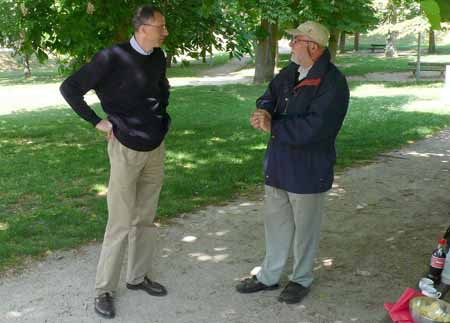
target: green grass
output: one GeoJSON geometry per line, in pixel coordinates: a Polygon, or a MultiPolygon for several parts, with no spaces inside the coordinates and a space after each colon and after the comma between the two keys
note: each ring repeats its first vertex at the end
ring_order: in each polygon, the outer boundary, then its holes
{"type": "MultiPolygon", "coordinates": [[[[28,78],[24,78],[23,69],[18,67],[14,64],[12,64],[10,59],[6,56],[4,56],[9,54],[0,54],[0,86],[20,85],[29,84],[43,84],[60,82],[65,78],[58,72],[58,68],[54,60],[42,65],[33,60],[31,66],[31,70],[32,76],[28,78]],[[4,63],[8,58],[8,69],[1,69],[3,60],[4,63]]],[[[208,57],[207,62],[203,63],[199,61],[187,61],[174,65],[167,70],[168,77],[193,77],[200,76],[209,69],[226,64],[229,60],[228,53],[214,55],[212,58],[208,57]]]]}
{"type": "MultiPolygon", "coordinates": [[[[370,73],[377,73],[411,72],[411,67],[408,66],[408,62],[416,62],[416,56],[412,55],[404,55],[392,58],[387,58],[383,56],[377,55],[357,54],[348,53],[344,54],[339,54],[336,59],[336,64],[346,76],[353,76],[364,75],[370,73]]],[[[440,54],[442,55],[425,55],[420,59],[424,62],[433,62],[450,63],[450,55],[440,54]]],[[[290,61],[290,54],[281,54],[278,66],[283,67],[287,65],[290,61]]]]}
{"type": "MultiPolygon", "coordinates": [[[[106,221],[106,201],[103,193],[106,188],[109,168],[106,153],[106,141],[91,126],[81,120],[68,107],[0,116],[0,188],[0,271],[21,264],[26,257],[43,255],[46,251],[76,247],[89,241],[101,239],[106,221]]],[[[189,87],[172,89],[170,111],[173,118],[172,129],[167,139],[166,177],[158,213],[160,218],[166,218],[210,204],[220,203],[233,197],[236,193],[249,191],[262,183],[262,163],[267,135],[252,129],[247,122],[256,99],[264,90],[264,86],[230,85],[221,87],[189,87]]],[[[428,135],[450,124],[450,117],[444,109],[439,114],[430,109],[427,102],[434,99],[438,89],[436,84],[418,85],[409,84],[386,86],[379,84],[368,85],[352,82],[352,99],[348,117],[337,142],[339,170],[366,162],[380,153],[428,135]],[[423,106],[429,112],[421,112],[419,100],[427,100],[423,106]],[[425,90],[431,93],[428,97],[422,97],[425,90]]]]}
{"type": "MultiPolygon", "coordinates": [[[[396,42],[396,46],[400,51],[411,50],[416,50],[418,43],[418,35],[415,33],[409,33],[398,38],[396,42]]],[[[376,34],[370,36],[366,34],[362,34],[360,37],[360,50],[369,50],[371,44],[386,44],[386,35],[376,34]]],[[[449,39],[447,31],[435,31],[436,37],[436,48],[438,53],[446,54],[450,54],[450,46],[449,39]]],[[[354,46],[354,37],[351,35],[347,35],[346,40],[346,50],[352,51],[354,46]]],[[[424,32],[423,31],[421,41],[421,46],[424,50],[428,50],[428,33],[424,32]]]]}

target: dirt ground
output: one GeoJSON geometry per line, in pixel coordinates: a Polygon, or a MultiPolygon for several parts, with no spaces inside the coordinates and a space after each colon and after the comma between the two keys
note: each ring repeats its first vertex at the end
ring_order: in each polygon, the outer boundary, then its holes
{"type": "MultiPolygon", "coordinates": [[[[141,292],[127,290],[122,279],[117,295],[117,322],[170,323],[243,323],[356,322],[380,322],[385,320],[384,302],[393,301],[408,287],[413,287],[426,269],[430,255],[438,237],[450,223],[448,212],[450,203],[449,186],[450,129],[436,136],[410,145],[401,150],[382,155],[378,160],[366,166],[347,170],[336,177],[336,183],[329,195],[315,270],[316,279],[311,292],[300,305],[285,305],[277,302],[279,290],[250,295],[240,295],[233,290],[237,280],[259,265],[264,255],[264,236],[261,216],[262,194],[241,197],[224,206],[212,206],[191,214],[184,214],[172,221],[161,226],[159,247],[153,278],[167,285],[170,294],[163,298],[151,297],[141,292]]],[[[103,322],[93,311],[94,285],[95,271],[100,245],[94,244],[72,251],[52,254],[47,260],[31,265],[24,273],[0,280],[0,322],[66,323],[103,322]]],[[[289,264],[282,280],[283,285],[290,269],[289,264]]]]}

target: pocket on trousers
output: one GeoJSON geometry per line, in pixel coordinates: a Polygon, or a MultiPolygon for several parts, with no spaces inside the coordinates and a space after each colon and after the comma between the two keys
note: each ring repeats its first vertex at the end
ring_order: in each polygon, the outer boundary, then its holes
{"type": "Polygon", "coordinates": [[[114,138],[109,150],[110,162],[116,162],[125,164],[138,165],[145,163],[146,155],[147,152],[142,152],[133,150],[128,148],[122,144],[115,138],[114,138]]]}

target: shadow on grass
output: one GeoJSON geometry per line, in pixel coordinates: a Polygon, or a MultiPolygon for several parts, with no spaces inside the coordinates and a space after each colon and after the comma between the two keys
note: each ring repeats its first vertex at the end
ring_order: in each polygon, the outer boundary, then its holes
{"type": "MultiPolygon", "coordinates": [[[[69,108],[30,112],[24,112],[0,117],[0,147],[2,163],[0,169],[0,206],[0,269],[16,263],[18,258],[28,255],[39,255],[48,250],[74,247],[84,242],[102,238],[107,214],[105,196],[109,168],[106,151],[106,140],[90,126],[78,118],[69,108]]],[[[255,106],[255,100],[264,90],[264,86],[229,85],[220,87],[190,87],[173,89],[169,109],[173,119],[172,128],[167,138],[166,175],[158,213],[160,217],[168,217],[206,205],[226,201],[238,192],[242,192],[263,183],[262,164],[267,139],[267,135],[253,129],[249,126],[248,119],[255,106]]],[[[337,143],[339,169],[364,163],[384,151],[404,145],[410,140],[416,140],[448,125],[450,121],[450,116],[418,112],[407,112],[395,109],[415,99],[409,96],[394,97],[377,96],[352,99],[349,114],[337,143]]]]}

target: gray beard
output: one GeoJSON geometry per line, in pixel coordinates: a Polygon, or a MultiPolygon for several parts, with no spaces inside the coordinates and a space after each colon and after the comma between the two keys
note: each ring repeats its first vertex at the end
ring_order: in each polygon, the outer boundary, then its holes
{"type": "Polygon", "coordinates": [[[300,64],[294,54],[295,53],[291,53],[291,61],[298,65],[300,65],[300,64]]]}

